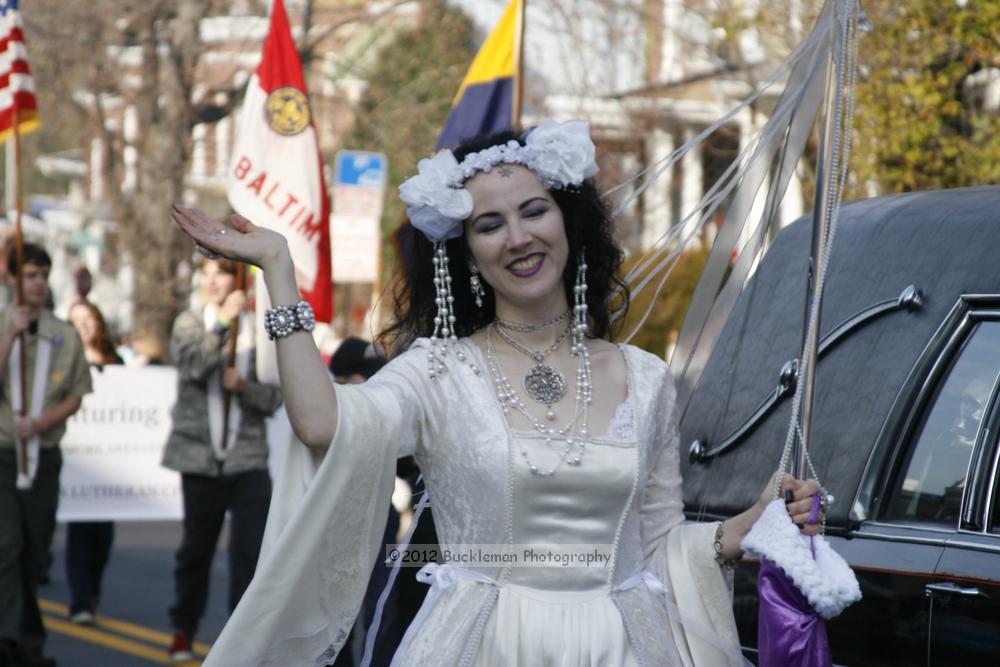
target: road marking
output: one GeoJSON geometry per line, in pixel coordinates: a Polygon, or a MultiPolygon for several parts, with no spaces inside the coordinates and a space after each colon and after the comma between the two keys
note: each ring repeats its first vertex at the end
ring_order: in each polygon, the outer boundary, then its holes
{"type": "Polygon", "coordinates": [[[91,628],[81,626],[45,615],[43,621],[46,629],[58,633],[148,660],[160,664],[185,664],[172,661],[165,651],[142,643],[126,639],[91,628]]]}
{"type": "MultiPolygon", "coordinates": [[[[66,605],[53,601],[39,598],[39,606],[46,615],[44,619],[46,627],[56,632],[125,652],[164,664],[197,664],[195,663],[176,663],[170,660],[165,651],[153,648],[143,644],[116,636],[113,632],[168,648],[172,640],[172,635],[154,629],[101,615],[97,615],[94,626],[80,626],[64,620],[70,613],[66,605]],[[61,619],[51,616],[52,614],[65,617],[61,619]]],[[[210,649],[209,645],[199,642],[194,642],[192,647],[194,653],[200,657],[205,657],[210,649]]]]}

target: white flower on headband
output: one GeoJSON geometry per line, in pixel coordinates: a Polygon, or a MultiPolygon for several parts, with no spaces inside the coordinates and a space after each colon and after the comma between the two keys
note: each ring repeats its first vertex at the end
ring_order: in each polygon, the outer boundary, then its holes
{"type": "Polygon", "coordinates": [[[418,175],[411,177],[399,186],[400,197],[408,205],[407,214],[412,224],[430,239],[437,242],[459,237],[462,233],[462,223],[473,211],[472,196],[466,189],[452,185],[460,173],[458,163],[450,150],[445,150],[431,158],[419,160],[418,175]]]}
{"type": "Polygon", "coordinates": [[[462,236],[462,222],[472,214],[473,204],[471,195],[463,186],[464,182],[479,172],[490,172],[497,164],[520,164],[532,170],[548,189],[580,185],[599,170],[595,160],[595,150],[586,121],[571,121],[561,124],[548,119],[526,135],[524,146],[514,140],[467,155],[459,165],[449,149],[418,163],[418,174],[406,180],[399,188],[400,197],[407,205],[407,214],[412,224],[435,243],[462,236]]]}
{"type": "Polygon", "coordinates": [[[596,174],[599,170],[595,160],[595,147],[590,138],[589,125],[586,121],[569,121],[563,124],[547,119],[527,135],[524,149],[530,149],[532,159],[528,166],[552,186],[578,186],[586,179],[596,174]]]}

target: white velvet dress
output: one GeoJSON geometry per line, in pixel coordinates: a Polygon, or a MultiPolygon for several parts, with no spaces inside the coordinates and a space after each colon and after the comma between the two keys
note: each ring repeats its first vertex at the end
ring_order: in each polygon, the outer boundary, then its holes
{"type": "MultiPolygon", "coordinates": [[[[441,545],[607,545],[612,558],[605,567],[446,565],[426,568],[421,576],[433,585],[423,609],[398,650],[394,664],[404,667],[532,665],[576,667],[604,665],[696,665],[700,667],[741,663],[728,585],[712,556],[713,524],[683,524],[674,389],[668,369],[658,357],[625,345],[632,420],[607,436],[589,438],[580,466],[564,466],[552,477],[531,476],[519,451],[525,447],[542,468],[554,455],[539,436],[512,432],[499,408],[481,351],[467,339],[459,342],[467,357],[483,370],[478,374],[452,356],[444,376],[431,380],[427,371],[428,342],[420,340],[362,386],[337,386],[340,419],[337,435],[321,461],[294,445],[276,489],[256,577],[204,665],[325,665],[342,645],[364,593],[369,565],[380,551],[381,525],[391,490],[394,456],[414,453],[423,469],[441,545]]],[[[409,567],[400,576],[414,576],[409,567]]]]}

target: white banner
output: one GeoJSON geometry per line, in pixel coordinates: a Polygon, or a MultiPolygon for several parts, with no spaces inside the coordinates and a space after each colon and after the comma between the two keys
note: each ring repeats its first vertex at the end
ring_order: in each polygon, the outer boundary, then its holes
{"type": "Polygon", "coordinates": [[[177,375],[173,367],[127,368],[123,366],[106,366],[103,371],[93,373],[93,393],[84,397],[81,408],[70,418],[61,445],[64,461],[60,479],[59,521],[112,520],[178,520],[182,518],[180,475],[160,466],[163,448],[171,428],[171,410],[176,399],[177,375]]]}
{"type": "Polygon", "coordinates": [[[303,298],[311,304],[318,322],[330,322],[333,315],[333,290],[330,261],[330,203],[316,131],[302,67],[283,3],[273,2],[268,35],[263,45],[260,62],[249,81],[238,118],[236,136],[230,162],[227,196],[233,209],[256,224],[277,231],[285,236],[294,265],[296,279],[303,298]]]}
{"type": "MultiPolygon", "coordinates": [[[[81,408],[67,421],[67,431],[61,443],[64,462],[60,478],[60,500],[57,517],[58,521],[137,520],[179,520],[184,516],[179,474],[160,465],[164,446],[172,426],[171,411],[176,400],[177,374],[173,367],[159,366],[140,368],[109,366],[100,372],[92,371],[94,392],[84,397],[81,408]]],[[[287,416],[282,406],[267,422],[270,474],[276,480],[292,433],[287,416]]]]}

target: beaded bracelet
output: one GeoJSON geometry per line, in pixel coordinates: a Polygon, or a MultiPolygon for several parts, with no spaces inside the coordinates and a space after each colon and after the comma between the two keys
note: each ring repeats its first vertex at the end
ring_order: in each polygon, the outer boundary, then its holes
{"type": "Polygon", "coordinates": [[[267,310],[264,317],[264,328],[270,340],[287,336],[296,331],[302,331],[311,332],[315,327],[315,317],[314,312],[310,304],[303,300],[292,306],[286,305],[273,307],[267,310]]]}
{"type": "Polygon", "coordinates": [[[719,566],[725,570],[735,569],[740,560],[740,558],[730,560],[725,558],[723,554],[722,540],[723,530],[723,522],[719,522],[715,531],[713,544],[715,560],[719,566]]]}

